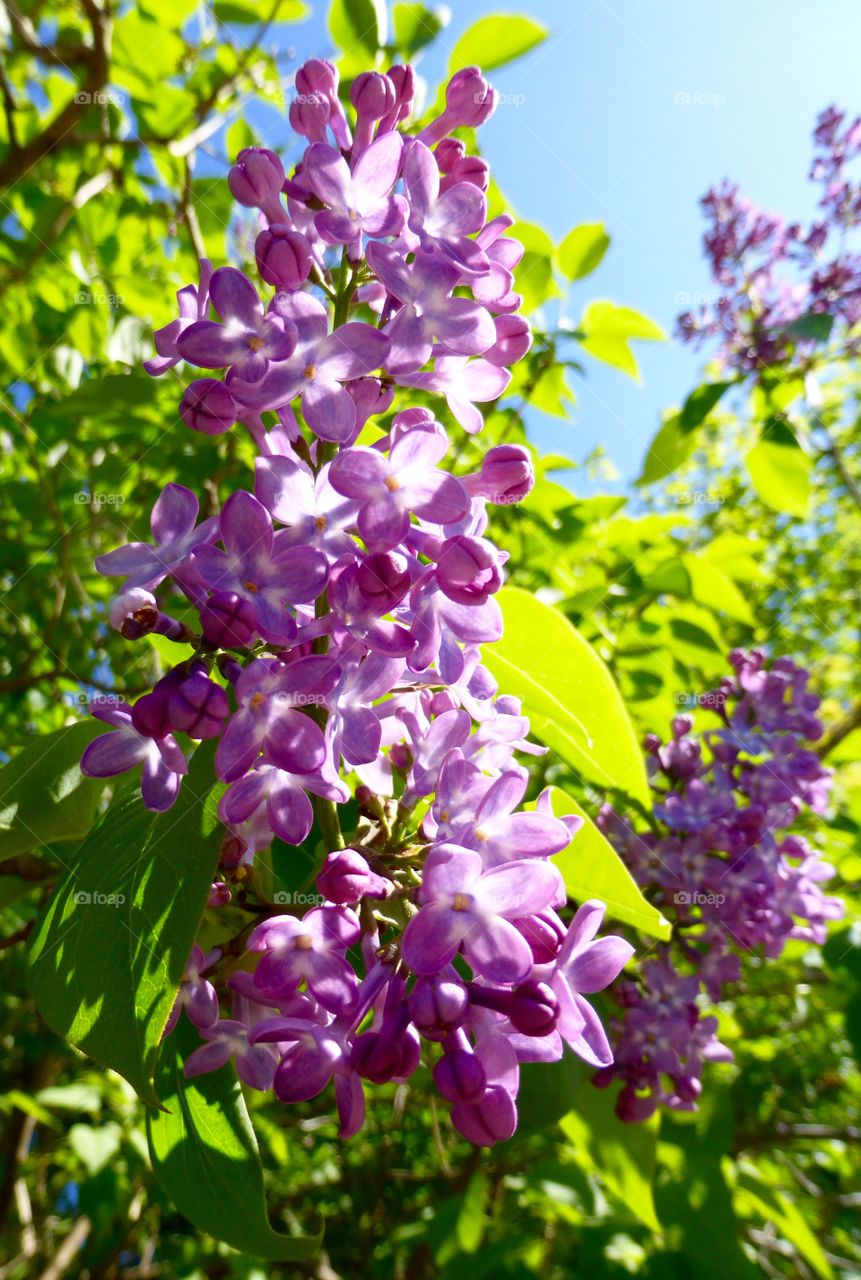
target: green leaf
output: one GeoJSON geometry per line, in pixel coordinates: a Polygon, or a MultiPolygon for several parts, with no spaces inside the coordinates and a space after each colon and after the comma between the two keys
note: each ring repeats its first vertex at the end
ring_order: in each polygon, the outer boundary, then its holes
{"type": "Polygon", "coordinates": [[[679,413],[667,416],[650,444],[640,475],[635,482],[639,486],[654,483],[672,473],[684,464],[694,452],[697,444],[696,435],[692,432],[686,432],[681,429],[679,413]]]}
{"type": "Polygon", "coordinates": [[[734,384],[728,380],[720,382],[703,384],[690,393],[681,409],[678,420],[679,429],[684,433],[688,433],[696,429],[708,416],[729,388],[734,384]]]}
{"type": "Polygon", "coordinates": [[[657,1115],[642,1124],[625,1124],[616,1117],[614,1111],[616,1090],[611,1088],[599,1090],[587,1083],[580,1089],[576,1107],[560,1121],[562,1130],[578,1151],[590,1157],[595,1171],[599,1174],[608,1192],[640,1221],[654,1231],[660,1230],[651,1187],[655,1172],[659,1119],[657,1115]]]}
{"type": "Polygon", "coordinates": [[[585,308],[580,324],[583,335],[581,342],[582,347],[596,358],[618,369],[635,380],[640,381],[639,367],[629,344],[631,340],[666,341],[666,334],[657,323],[631,308],[620,306],[609,300],[598,300],[591,303],[585,308]]]}
{"type": "Polygon", "coordinates": [[[735,1189],[734,1202],[737,1212],[745,1216],[760,1215],[768,1222],[773,1222],[779,1233],[795,1247],[801,1257],[825,1280],[832,1280],[834,1272],[818,1240],[796,1205],[777,1188],[768,1186],[760,1170],[749,1160],[739,1171],[735,1189]]]}
{"type": "Polygon", "coordinates": [[[201,919],[217,862],[222,830],[216,812],[212,743],[197,749],[175,806],[167,814],[149,814],[137,795],[112,805],[81,847],[78,857],[36,927],[29,950],[31,990],[48,1025],[92,1057],[122,1074],[148,1104],[159,1105],[152,1082],[157,1050],[201,919]]]}
{"type": "Polygon", "coordinates": [[[250,1256],[275,1261],[301,1261],[312,1257],[319,1249],[323,1232],[307,1237],[290,1237],[273,1230],[267,1217],[262,1165],[254,1132],[232,1065],[188,1080],[183,1074],[183,1062],[200,1043],[199,1035],[184,1017],[164,1045],[157,1076],[157,1086],[168,1110],[147,1113],[147,1133],[152,1164],[161,1187],[175,1206],[196,1228],[250,1256]]]}
{"type": "Polygon", "coordinates": [[[501,13],[487,16],[472,25],[458,40],[450,56],[448,70],[450,75],[466,66],[479,65],[485,73],[525,55],[547,38],[548,30],[536,21],[524,15],[501,13]]]}
{"type": "Polygon", "coordinates": [[[334,44],[346,55],[351,63],[367,56],[374,58],[379,50],[385,45],[387,38],[387,14],[385,0],[332,0],[329,11],[328,26],[334,44]]]}
{"type": "Polygon", "coordinates": [[[563,877],[567,893],[579,904],[590,898],[598,898],[606,904],[609,915],[663,941],[669,940],[671,925],[654,906],[647,901],[620,856],[579,803],[561,789],[554,787],[552,793],[553,809],[557,816],[576,814],[585,822],[566,849],[552,858],[563,877]]]}
{"type": "Polygon", "coordinates": [[[395,45],[408,59],[413,57],[418,51],[435,40],[444,26],[444,11],[434,11],[419,3],[396,3],[393,8],[393,20],[395,45]]]}
{"type": "Polygon", "coordinates": [[[511,235],[524,246],[524,254],[515,270],[515,289],[522,295],[524,309],[528,312],[540,306],[553,296],[560,296],[560,291],[554,275],[554,244],[546,230],[536,224],[517,221],[511,229],[511,235]]]}
{"type": "Polygon", "coordinates": [[[754,618],[746,598],[728,575],[716,565],[711,563],[698,553],[684,553],[680,559],[690,579],[690,593],[693,600],[716,612],[723,613],[748,626],[754,626],[754,618]]]}
{"type": "Polygon", "coordinates": [[[105,788],[104,780],[86,778],[80,773],[79,763],[84,747],[104,730],[104,724],[95,720],[85,720],[36,739],[0,771],[0,859],[56,841],[82,839],[92,827],[100,798],[105,788]]]}
{"type": "Polygon", "coordinates": [[[834,317],[826,313],[806,313],[787,326],[786,332],[802,339],[813,340],[819,343],[826,343],[830,336],[834,323],[834,317]]]}
{"type": "Polygon", "coordinates": [[[771,440],[763,439],[746,454],[745,463],[753,485],[762,501],[773,510],[805,519],[809,513],[811,482],[810,475],[811,467],[810,458],[796,445],[775,443],[771,440]]]}
{"type": "Polygon", "coordinates": [[[488,1196],[489,1187],[487,1175],[481,1172],[477,1172],[472,1175],[463,1196],[461,1208],[456,1223],[456,1232],[461,1251],[470,1254],[475,1253],[482,1241],[488,1222],[485,1212],[485,1206],[488,1196]]]}
{"type": "Polygon", "coordinates": [[[483,649],[483,661],[500,683],[501,690],[524,700],[524,713],[530,716],[534,733],[587,779],[603,788],[617,788],[648,807],[650,800],[646,773],[638,740],[612,675],[595,652],[560,611],[537,600],[531,593],[516,587],[505,587],[497,596],[505,618],[503,639],[483,649]]]}
{"type": "Polygon", "coordinates": [[[561,270],[570,281],[574,282],[590,274],[598,267],[610,245],[611,241],[602,223],[586,223],[573,228],[560,243],[557,252],[557,257],[561,270]]]}

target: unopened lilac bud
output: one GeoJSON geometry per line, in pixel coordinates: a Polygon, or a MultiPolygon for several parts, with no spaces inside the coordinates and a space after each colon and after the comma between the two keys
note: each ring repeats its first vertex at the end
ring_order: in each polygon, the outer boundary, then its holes
{"type": "Polygon", "coordinates": [[[240,412],[235,400],[224,382],[211,378],[204,378],[192,381],[186,389],[179,407],[181,417],[191,429],[207,435],[221,434],[229,430],[237,420],[240,412]]]}
{"type": "Polygon", "coordinates": [[[297,96],[292,102],[289,109],[289,119],[291,127],[298,133],[313,142],[326,142],[326,132],[330,117],[330,102],[320,91],[297,96]]]}
{"type": "Polygon", "coordinates": [[[486,1084],[486,1075],[481,1062],[473,1052],[463,1049],[455,1049],[447,1052],[434,1066],[433,1073],[434,1082],[440,1094],[450,1102],[469,1101],[478,1098],[484,1091],[486,1084]]]}
{"type": "Polygon", "coordinates": [[[111,624],[126,639],[136,639],[153,631],[158,620],[159,612],[156,599],[150,592],[140,588],[133,588],[121,593],[111,604],[109,614],[111,624]]]}
{"type": "Polygon", "coordinates": [[[392,767],[402,772],[406,772],[410,769],[412,762],[412,755],[406,745],[401,743],[395,743],[391,748],[389,754],[389,759],[392,767]]]}
{"type": "Polygon", "coordinates": [[[457,127],[477,127],[484,123],[495,111],[498,101],[498,94],[485,78],[477,66],[470,66],[457,71],[449,82],[445,89],[446,111],[449,131],[457,127]]]}
{"type": "Polygon", "coordinates": [[[249,845],[242,837],[227,829],[221,844],[219,860],[220,865],[227,869],[234,869],[240,866],[248,853],[249,845]]]}
{"type": "Polygon", "coordinates": [[[678,739],[683,737],[691,732],[694,723],[693,718],[689,715],[675,716],[671,723],[671,726],[674,738],[678,739]]]}
{"type": "Polygon", "coordinates": [[[555,1027],[559,1011],[558,1001],[551,987],[546,983],[535,981],[527,981],[516,987],[512,993],[507,1012],[510,1021],[517,1031],[528,1036],[541,1036],[549,1034],[555,1027]]]}
{"type": "Polygon", "coordinates": [[[363,897],[386,898],[394,888],[392,882],[374,872],[364,857],[356,850],[349,848],[328,854],[316,881],[319,891],[328,901],[338,905],[351,905],[360,901],[363,897]]]}
{"type": "Polygon", "coordinates": [[[283,165],[278,155],[269,149],[252,147],[241,150],[228,175],[228,186],[236,201],[245,207],[258,208],[272,221],[284,220],[279,197],[285,178],[283,165]]]}
{"type": "Polygon", "coordinates": [[[212,884],[207,901],[207,906],[213,908],[222,907],[228,905],[232,898],[232,894],[228,885],[222,881],[217,881],[212,884]]]}
{"type": "Polygon", "coordinates": [[[465,156],[441,182],[440,189],[442,193],[453,186],[463,182],[469,183],[484,192],[488,190],[490,178],[490,167],[487,161],[478,156],[465,156]]]}
{"type": "Polygon", "coordinates": [[[536,964],[546,964],[555,959],[567,934],[567,928],[555,911],[550,908],[543,911],[512,922],[528,942],[536,964]]]}
{"type": "Polygon", "coordinates": [[[407,1001],[410,1017],[421,1034],[431,1040],[440,1041],[462,1024],[469,1011],[469,997],[466,987],[459,980],[436,977],[419,978],[409,996],[407,1001]]]}
{"type": "Polygon", "coordinates": [[[193,738],[201,740],[217,736],[229,711],[229,703],[225,690],[202,671],[197,671],[190,675],[171,695],[169,707],[170,716],[173,727],[187,733],[193,738]]]}
{"type": "Polygon", "coordinates": [[[200,610],[200,618],[204,635],[209,643],[226,648],[244,648],[252,642],[257,630],[257,621],[253,605],[243,597],[234,592],[215,592],[200,610]]]}
{"type": "Polygon", "coordinates": [[[483,353],[483,358],[500,367],[507,367],[522,359],[530,349],[532,342],[532,334],[529,324],[521,315],[502,315],[495,318],[496,340],[493,346],[483,353]]]}
{"type": "Polygon", "coordinates": [[[466,150],[465,145],[461,140],[453,138],[445,138],[434,148],[434,155],[441,174],[450,174],[466,156],[466,150]]]}
{"type": "Polygon", "coordinates": [[[338,95],[339,76],[337,69],[330,61],[322,59],[310,59],[297,71],[295,81],[296,93],[303,97],[309,97],[315,94],[321,94],[327,99],[329,106],[329,124],[335,136],[338,146],[347,150],[351,143],[350,129],[338,95]]]}
{"type": "Polygon", "coordinates": [[[448,598],[459,604],[482,604],[501,587],[502,581],[498,551],[484,539],[457,534],[443,543],[437,566],[437,581],[441,589],[448,598]]]}
{"type": "Polygon", "coordinates": [[[531,490],[534,484],[534,471],[530,454],[522,445],[504,444],[492,447],[483,458],[479,474],[461,478],[469,491],[487,498],[492,502],[500,504],[509,504],[521,501],[531,490]]]}
{"type": "Polygon", "coordinates": [[[368,145],[372,137],[374,125],[394,108],[396,100],[396,89],[387,76],[377,72],[370,71],[361,73],[353,80],[350,90],[350,98],[357,115],[357,121],[352,150],[352,159],[355,161],[368,145]]]}
{"type": "Polygon", "coordinates": [[[359,567],[357,574],[357,584],[362,594],[380,616],[388,612],[403,599],[410,586],[410,575],[406,558],[398,552],[373,553],[366,557],[359,567]]]}
{"type": "Polygon", "coordinates": [[[352,380],[345,387],[355,406],[356,416],[353,435],[348,443],[352,443],[370,417],[386,413],[390,407],[394,398],[394,386],[382,383],[379,378],[363,377],[352,380]]]}
{"type": "Polygon", "coordinates": [[[395,91],[395,100],[392,108],[379,124],[378,135],[393,130],[411,114],[415,95],[415,73],[412,66],[408,65],[395,65],[389,69],[387,76],[395,91]]]}
{"type": "Polygon", "coordinates": [[[274,224],[258,235],[255,246],[256,260],[261,277],[269,284],[293,293],[300,288],[310,273],[312,258],[310,247],[305,236],[285,224],[274,224]]]}
{"type": "Polygon", "coordinates": [[[174,691],[186,677],[184,665],[173,669],[158,681],[151,692],[140,697],[132,708],[131,715],[134,728],[143,735],[157,739],[164,738],[173,728],[170,710],[170,700],[174,691]]]}

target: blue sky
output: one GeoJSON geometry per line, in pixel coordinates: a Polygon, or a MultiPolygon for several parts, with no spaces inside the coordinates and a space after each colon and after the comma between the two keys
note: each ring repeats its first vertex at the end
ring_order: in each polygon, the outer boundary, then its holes
{"type": "MultiPolygon", "coordinates": [[[[813,213],[813,191],[807,180],[810,132],[817,112],[830,102],[861,111],[858,59],[861,8],[856,0],[827,0],[815,8],[806,0],[725,0],[719,7],[682,0],[529,0],[521,5],[494,5],[484,0],[454,0],[450,23],[419,67],[431,82],[444,74],[447,55],[460,34],[479,18],[493,12],[525,12],[550,28],[550,39],[521,61],[493,72],[491,79],[509,101],[482,130],[482,144],[498,181],[519,217],[545,225],[556,240],[579,222],[604,221],[614,242],[599,270],[575,288],[570,309],[575,319],[585,301],[597,296],[624,302],[652,316],[668,330],[688,299],[711,294],[712,287],[701,256],[699,196],[720,177],[733,176],[754,201],[798,219],[813,213]]],[[[697,381],[698,355],[672,342],[638,346],[644,383],[641,387],[589,359],[587,380],[577,380],[577,403],[568,422],[533,414],[529,424],[536,445],[580,460],[600,443],[627,479],[632,478],[664,407],[679,402],[697,381]]],[[[314,3],[311,19],[287,31],[298,60],[329,51],[324,4],[314,3]]],[[[575,490],[589,487],[575,474],[570,481],[575,490]]]]}

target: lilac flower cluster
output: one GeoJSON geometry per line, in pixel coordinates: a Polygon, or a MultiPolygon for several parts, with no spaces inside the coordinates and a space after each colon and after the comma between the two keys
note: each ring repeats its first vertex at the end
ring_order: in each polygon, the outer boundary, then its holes
{"type": "MultiPolygon", "coordinates": [[[[714,280],[722,292],[716,302],[682,314],[678,321],[678,336],[697,345],[714,336],[720,337],[720,357],[725,367],[746,373],[777,365],[798,345],[810,352],[818,331],[808,318],[819,315],[843,322],[848,331],[861,319],[861,254],[847,249],[846,238],[861,222],[861,184],[851,173],[851,164],[861,156],[861,118],[850,120],[833,106],[821,113],[813,135],[815,152],[810,178],[821,185],[820,215],[807,226],[786,223],[781,217],[762,210],[741,195],[737,186],[728,182],[710,190],[701,202],[709,223],[703,242],[714,280]]],[[[853,352],[858,349],[851,336],[847,339],[853,352]]]]}
{"type": "Polygon", "coordinates": [[[654,806],[656,829],[639,834],[608,808],[598,822],[625,858],[638,883],[674,925],[673,941],[658,947],[654,958],[644,965],[639,982],[621,981],[612,992],[625,1012],[613,1024],[614,1063],[595,1077],[600,1087],[622,1081],[616,1112],[625,1121],[643,1121],[662,1105],[687,1111],[696,1107],[704,1061],[731,1061],[731,1052],[717,1040],[717,1018],[702,1012],[703,999],[716,1003],[740,975],[740,956],[757,948],[769,959],[779,955],[790,937],[823,944],[828,922],[842,916],[842,902],[823,893],[822,884],[834,873],[805,839],[789,830],[804,811],[824,812],[831,777],[809,745],[822,731],[816,712],[819,699],[808,690],[808,673],[786,657],[768,663],[762,649],[730,654],[733,671],[706,700],[719,714],[722,726],[696,737],[690,715],[673,720],[671,741],[663,743],[653,734],[646,740],[653,783],[660,797],[654,806]]]}
{"type": "Polygon", "coordinates": [[[113,729],[88,746],[81,765],[90,776],[113,776],[142,762],[144,802],[158,812],[172,806],[187,770],[185,740],[213,739],[225,838],[211,906],[222,907],[275,837],[295,847],[311,837],[324,845],[317,906],[282,910],[257,901],[257,923],[207,956],[195,947],[177,1003],[200,1030],[203,1042],[185,1065],[189,1076],[234,1060],[242,1081],[288,1102],[312,1099],[333,1080],[343,1135],[355,1134],[364,1114],[363,1082],[403,1081],[419,1067],[423,1044],[435,1059],[432,1075],[460,1133],[488,1145],[514,1133],[520,1061],[559,1059],[566,1043],[595,1067],[611,1062],[608,1038],[586,997],[615,979],[633,949],[619,937],[596,938],[604,906],[590,900],[564,923],[565,890],[551,857],[567,846],[579,822],[553,816],[546,794],[531,811],[522,807],[529,776],[514,753],[538,753],[517,700],[500,693],[481,661],[480,645],[500,638],[504,556],[486,536],[488,504],[518,502],[534,483],[528,451],[512,444],[488,449],[477,472],[458,476],[444,466],[449,435],[427,405],[442,397],[449,418],[473,434],[484,426],[477,404],[499,398],[531,340],[511,274],[523,249],[507,235],[509,216],[486,220],[487,167],[450,134],[483,123],[497,98],[476,67],[457,72],[447,87],[444,112],[414,136],[400,132],[414,99],[411,67],[359,75],[350,87],[354,124],[341,105],[335,68],[317,60],[300,69],[290,122],[308,145],[290,177],[273,151],[243,150],[227,179],[236,201],[257,212],[256,260],[268,301],[242,271],[202,262],[199,283],[179,291],[179,318],[157,332],[153,376],[183,361],[225,376],[198,378],[187,387],[179,411],[190,429],[212,436],[241,423],[257,446],[253,491],[233,491],[218,514],[200,521],[197,498],[180,484],[168,484],[152,510],[152,541],[131,543],[98,558],[99,570],[125,579],[110,614],[114,625],[130,640],[156,631],[193,649],[131,707],[111,702],[94,710],[113,729]],[[355,796],[359,817],[352,832],[342,832],[343,807],[355,796]],[[390,416],[396,385],[416,401],[390,416]],[[177,596],[186,598],[182,621],[168,611],[177,596]]]}

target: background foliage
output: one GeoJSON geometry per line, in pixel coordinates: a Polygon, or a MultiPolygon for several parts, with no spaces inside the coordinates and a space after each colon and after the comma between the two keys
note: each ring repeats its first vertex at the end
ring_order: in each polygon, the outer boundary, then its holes
{"type": "MultiPolygon", "coordinates": [[[[820,347],[823,395],[812,411],[793,355],[757,383],[708,380],[666,414],[632,495],[575,498],[563,482],[570,458],[541,457],[537,486],[521,508],[498,508],[496,528],[513,554],[501,679],[525,697],[537,731],[555,751],[546,773],[592,814],[616,785],[642,794],[634,740],[621,752],[628,717],[599,689],[593,653],[561,621],[567,617],[609,667],[637,731],[658,730],[724,672],[730,647],[763,642],[812,666],[826,703],[828,761],[837,771],[835,813],[819,836],[838,871],[850,911],[821,954],[794,942],[776,964],[749,958],[744,994],[721,1008],[721,1037],[736,1051],[735,1065],[711,1069],[700,1113],[625,1128],[571,1060],[525,1072],[519,1136],[488,1154],[457,1140],[418,1075],[409,1087],[380,1089],[362,1135],[341,1145],[334,1116],[317,1102],[285,1111],[255,1095],[249,1102],[255,1140],[237,1087],[212,1077],[187,1092],[186,1105],[210,1125],[211,1142],[187,1177],[210,1185],[211,1228],[239,1250],[194,1229],[169,1200],[182,1107],[152,1121],[158,1181],[145,1135],[146,1111],[125,1079],[85,1058],[41,1021],[32,991],[51,1020],[45,973],[69,983],[71,949],[41,947],[49,912],[88,939],[59,883],[74,860],[128,858],[150,838],[137,828],[91,832],[104,792],[74,769],[90,725],[77,723],[94,692],[142,693],[161,671],[158,643],[131,649],[105,626],[108,585],[93,572],[93,556],[145,531],[145,515],[165,481],[178,480],[216,501],[247,474],[250,454],[237,435],[191,439],[176,415],[177,380],[150,380],[140,367],[175,290],[196,277],[196,256],[240,262],[253,242],[222,181],[231,158],[257,139],[242,110],[251,95],[285,112],[295,63],[284,53],[302,4],[155,0],[112,8],[84,3],[4,3],[0,19],[5,47],[0,78],[0,279],[4,301],[0,348],[10,383],[1,400],[0,680],[9,764],[0,776],[0,1032],[7,1062],[0,1119],[0,1278],[40,1275],[139,1276],[624,1276],[861,1275],[858,1210],[861,981],[856,919],[861,848],[861,710],[858,703],[861,506],[857,388],[853,362],[820,347]],[[321,1254],[276,1268],[259,1257],[290,1257],[282,1238],[313,1231],[320,1214],[327,1223],[321,1254]],[[527,661],[530,633],[550,624],[564,629],[544,668],[527,661]],[[70,726],[48,756],[33,738],[70,726]],[[592,727],[599,751],[583,752],[582,722],[592,727]],[[23,944],[37,921],[29,980],[23,944]]],[[[576,382],[596,359],[631,377],[660,328],[625,303],[589,298],[589,276],[611,245],[602,225],[577,225],[556,245],[539,225],[514,227],[527,250],[516,281],[537,333],[504,401],[488,415],[485,441],[524,440],[527,404],[568,420],[576,382]]],[[[333,0],[328,25],[343,76],[419,55],[439,34],[441,18],[420,4],[333,0]]],[[[547,33],[527,15],[487,15],[453,47],[449,71],[478,60],[488,71],[531,50],[547,33]]],[[[86,1027],[62,1027],[101,1061],[121,1032],[121,1010],[96,1008],[95,987],[86,1027]]],[[[661,924],[616,884],[617,916],[641,928],[641,955],[661,924]]],[[[173,943],[180,970],[197,922],[178,912],[173,943]]],[[[204,819],[189,814],[189,860],[206,837],[204,819]]],[[[156,1083],[168,1103],[175,1085],[167,1059],[156,1083]]],[[[589,846],[591,887],[603,854],[589,846]]],[[[475,462],[468,440],[459,461],[466,470],[475,462]]],[[[158,983],[140,956],[140,981],[158,983]]]]}

